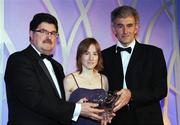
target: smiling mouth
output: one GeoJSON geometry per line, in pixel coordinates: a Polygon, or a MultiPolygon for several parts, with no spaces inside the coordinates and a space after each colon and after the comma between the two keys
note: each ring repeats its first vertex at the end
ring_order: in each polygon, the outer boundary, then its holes
{"type": "Polygon", "coordinates": [[[87,64],[93,65],[94,63],[95,62],[90,62],[87,64]]]}

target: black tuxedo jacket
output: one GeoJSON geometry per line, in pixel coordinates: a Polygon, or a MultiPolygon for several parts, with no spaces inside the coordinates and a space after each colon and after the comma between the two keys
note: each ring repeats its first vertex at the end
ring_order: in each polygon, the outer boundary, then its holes
{"type": "Polygon", "coordinates": [[[8,125],[54,125],[69,124],[72,118],[75,106],[75,103],[68,103],[63,99],[65,98],[64,91],[63,82],[64,74],[62,66],[54,60],[52,62],[60,88],[62,95],[62,100],[59,96],[52,79],[43,61],[35,50],[30,46],[21,52],[17,52],[11,55],[8,60],[6,69],[5,74],[5,79],[7,96],[8,108],[9,112],[8,119],[8,125]]]}
{"type": "Polygon", "coordinates": [[[154,124],[159,125],[163,124],[161,109],[160,104],[160,100],[164,98],[167,94],[167,72],[165,60],[161,49],[150,45],[141,44],[136,41],[136,43],[129,62],[127,69],[126,76],[123,76],[123,71],[121,57],[120,53],[116,53],[116,45],[113,46],[102,51],[103,60],[104,64],[104,71],[103,71],[108,78],[110,91],[119,90],[123,88],[123,80],[125,77],[127,88],[132,92],[132,98],[130,102],[129,101],[129,106],[125,106],[117,112],[117,116],[113,120],[112,124],[117,125],[136,124],[141,125],[139,124],[145,125],[149,124],[154,125],[154,124]]]}

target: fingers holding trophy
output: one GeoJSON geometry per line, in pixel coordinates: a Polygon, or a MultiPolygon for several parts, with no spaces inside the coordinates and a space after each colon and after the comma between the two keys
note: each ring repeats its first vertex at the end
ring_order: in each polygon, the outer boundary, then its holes
{"type": "Polygon", "coordinates": [[[117,92],[108,91],[104,91],[104,93],[98,93],[94,95],[92,96],[94,97],[89,98],[88,101],[93,103],[97,103],[98,105],[98,107],[96,108],[102,109],[105,111],[100,114],[99,115],[103,116],[103,120],[100,122],[104,125],[104,123],[108,123],[106,122],[110,123],[112,119],[115,115],[115,112],[114,114],[113,109],[117,100],[118,100],[120,96],[115,93],[117,92]]]}

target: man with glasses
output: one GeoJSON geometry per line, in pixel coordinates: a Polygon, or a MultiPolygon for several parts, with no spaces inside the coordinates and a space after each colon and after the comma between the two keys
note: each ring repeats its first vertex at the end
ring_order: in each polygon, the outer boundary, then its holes
{"type": "Polygon", "coordinates": [[[117,39],[117,44],[103,50],[102,54],[104,63],[104,74],[108,77],[109,85],[109,90],[112,91],[120,90],[116,93],[121,96],[115,105],[114,112],[116,112],[116,115],[112,121],[112,125],[162,125],[163,123],[161,109],[160,104],[160,100],[164,98],[167,94],[167,72],[165,60],[163,54],[162,49],[151,45],[147,45],[139,43],[136,39],[139,27],[139,16],[136,10],[129,6],[121,6],[114,9],[111,14],[112,29],[113,33],[117,39]]]}
{"type": "Polygon", "coordinates": [[[97,104],[87,103],[76,104],[65,101],[64,89],[63,84],[64,74],[62,66],[58,62],[51,58],[52,56],[52,52],[55,47],[58,34],[58,24],[56,19],[52,15],[45,13],[40,13],[35,15],[30,23],[30,28],[29,32],[30,44],[27,48],[19,52],[16,52],[9,57],[5,73],[5,78],[7,97],[9,113],[8,118],[8,125],[53,125],[70,124],[71,120],[76,121],[79,116],[80,115],[94,119],[99,121],[103,119],[102,117],[97,114],[101,113],[105,111],[98,109],[94,108],[97,107],[97,104]]]}

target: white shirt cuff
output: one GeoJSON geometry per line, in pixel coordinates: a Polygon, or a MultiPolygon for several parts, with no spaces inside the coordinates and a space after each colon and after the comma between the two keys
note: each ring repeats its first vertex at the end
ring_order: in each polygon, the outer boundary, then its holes
{"type": "Polygon", "coordinates": [[[81,104],[77,103],[76,102],[75,108],[72,119],[73,121],[77,121],[77,120],[79,117],[81,110],[81,104]]]}

